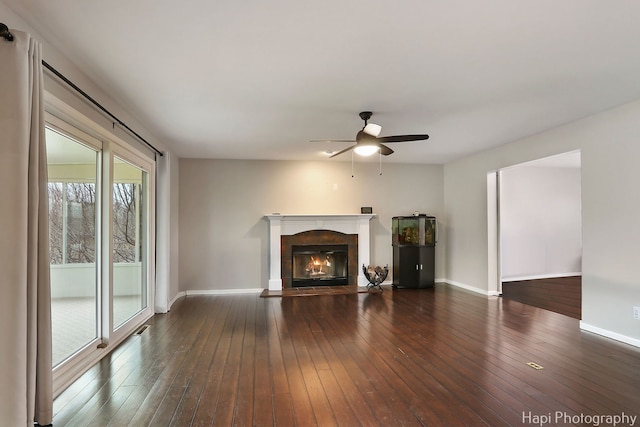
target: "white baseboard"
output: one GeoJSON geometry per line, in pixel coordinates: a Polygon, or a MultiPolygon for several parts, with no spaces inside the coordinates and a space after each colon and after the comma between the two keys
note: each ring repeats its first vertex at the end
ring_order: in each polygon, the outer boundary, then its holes
{"type": "Polygon", "coordinates": [[[567,272],[563,273],[555,273],[535,275],[521,276],[517,276],[503,277],[502,282],[522,281],[527,280],[549,279],[551,278],[568,277],[581,276],[582,272],[567,272]]]}
{"type": "Polygon", "coordinates": [[[222,295],[245,294],[258,294],[262,292],[265,288],[247,288],[243,289],[229,289],[207,290],[190,290],[186,291],[186,296],[193,295],[222,295]]]}
{"type": "Polygon", "coordinates": [[[178,292],[174,297],[169,303],[169,311],[174,303],[180,298],[184,296],[193,295],[222,295],[245,294],[258,294],[262,292],[265,288],[246,288],[244,289],[231,289],[209,290],[190,290],[178,292]]]}
{"type": "Polygon", "coordinates": [[[478,293],[487,296],[499,296],[499,293],[496,291],[489,291],[472,286],[459,282],[447,279],[442,279],[442,282],[463,289],[476,293],[478,293]]]}
{"type": "Polygon", "coordinates": [[[184,292],[178,292],[174,297],[169,303],[168,307],[168,311],[170,311],[173,304],[180,298],[186,295],[186,293],[184,292]]]}
{"type": "Polygon", "coordinates": [[[580,321],[580,329],[589,332],[631,345],[635,347],[640,347],[640,339],[637,339],[620,334],[591,325],[580,321]]]}

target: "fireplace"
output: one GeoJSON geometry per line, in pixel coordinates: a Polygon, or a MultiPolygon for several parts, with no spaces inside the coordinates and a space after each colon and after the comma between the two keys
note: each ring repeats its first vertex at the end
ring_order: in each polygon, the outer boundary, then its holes
{"type": "Polygon", "coordinates": [[[348,285],[348,245],[293,245],[292,250],[292,287],[317,286],[348,285]]]}
{"type": "Polygon", "coordinates": [[[281,236],[282,261],[282,279],[284,288],[314,286],[354,285],[357,283],[358,234],[347,234],[330,230],[310,230],[291,235],[281,236]]]}
{"type": "MultiPolygon", "coordinates": [[[[318,245],[347,245],[347,283],[353,285],[366,286],[368,282],[359,266],[369,264],[370,246],[370,221],[376,214],[344,214],[296,215],[275,213],[264,217],[269,222],[269,275],[268,290],[281,290],[292,286],[293,272],[293,258],[292,254],[293,246],[318,245]],[[306,240],[290,241],[291,238],[298,239],[305,236],[312,236],[316,232],[326,232],[334,233],[334,240],[318,242],[313,242],[306,240]]],[[[332,250],[325,247],[323,250],[332,250]]]]}

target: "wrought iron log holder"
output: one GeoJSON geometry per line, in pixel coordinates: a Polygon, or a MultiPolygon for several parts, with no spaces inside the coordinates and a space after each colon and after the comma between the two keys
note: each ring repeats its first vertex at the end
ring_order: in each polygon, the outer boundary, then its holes
{"type": "Polygon", "coordinates": [[[362,267],[363,272],[368,281],[367,288],[369,290],[374,290],[382,291],[381,283],[387,278],[389,270],[388,265],[385,265],[385,267],[375,266],[376,267],[369,265],[368,267],[363,264],[362,267]]]}

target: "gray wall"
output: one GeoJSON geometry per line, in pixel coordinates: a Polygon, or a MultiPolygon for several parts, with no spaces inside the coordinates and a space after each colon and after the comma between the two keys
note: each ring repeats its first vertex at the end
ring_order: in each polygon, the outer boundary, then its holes
{"type": "Polygon", "coordinates": [[[501,171],[500,215],[502,260],[502,280],[523,280],[528,278],[557,276],[579,274],[581,270],[582,243],[581,238],[581,210],[580,167],[543,167],[531,165],[520,165],[501,171]]]}
{"type": "Polygon", "coordinates": [[[582,222],[583,258],[582,263],[583,325],[603,330],[636,340],[640,339],[640,322],[632,319],[632,305],[640,305],[640,264],[639,260],[640,224],[636,216],[640,209],[640,169],[637,164],[640,157],[640,100],[510,144],[447,164],[444,169],[445,213],[442,221],[447,231],[447,250],[445,254],[445,274],[447,278],[484,291],[488,290],[488,256],[486,180],[487,173],[515,164],[564,152],[581,150],[582,168],[582,222]]]}
{"type": "MultiPolygon", "coordinates": [[[[392,254],[390,228],[392,216],[410,214],[416,211],[432,214],[438,217],[443,213],[443,167],[439,165],[402,165],[382,163],[383,175],[379,176],[377,163],[356,163],[356,176],[351,178],[351,163],[331,160],[311,162],[276,161],[209,160],[181,159],[179,184],[180,202],[179,282],[181,291],[268,288],[268,225],[263,216],[275,212],[286,214],[323,214],[360,213],[360,206],[372,206],[377,217],[372,220],[371,262],[379,265],[392,264],[392,254]]],[[[442,278],[444,262],[438,245],[436,275],[442,278]]],[[[441,234],[439,241],[445,241],[441,234]]]]}

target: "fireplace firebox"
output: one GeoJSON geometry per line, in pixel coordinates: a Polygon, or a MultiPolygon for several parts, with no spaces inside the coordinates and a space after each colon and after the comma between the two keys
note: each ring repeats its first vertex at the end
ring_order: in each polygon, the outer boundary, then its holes
{"type": "Polygon", "coordinates": [[[292,245],[292,287],[317,286],[348,285],[348,245],[292,245]]]}
{"type": "Polygon", "coordinates": [[[358,234],[347,234],[330,230],[311,230],[291,235],[281,235],[281,267],[283,288],[321,286],[356,285],[358,273],[358,234]]]}

